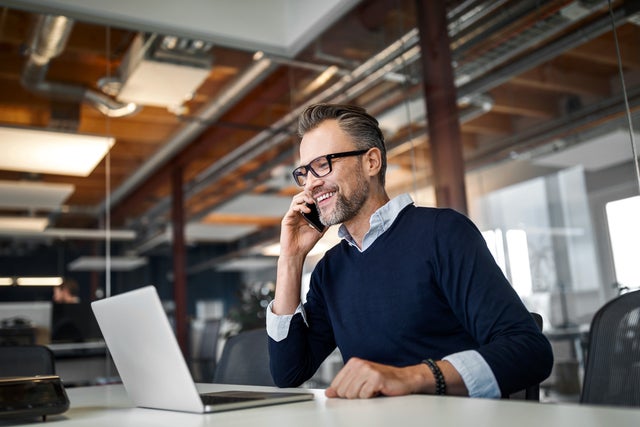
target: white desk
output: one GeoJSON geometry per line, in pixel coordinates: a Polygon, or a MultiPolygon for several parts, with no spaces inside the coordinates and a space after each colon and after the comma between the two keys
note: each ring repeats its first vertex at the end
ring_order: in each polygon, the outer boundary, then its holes
{"type": "MultiPolygon", "coordinates": [[[[495,427],[541,427],[640,426],[640,409],[623,409],[567,404],[543,404],[521,401],[506,401],[418,395],[391,398],[387,397],[363,400],[326,399],[322,390],[314,390],[316,398],[311,401],[201,415],[148,409],[133,408],[121,384],[67,389],[72,407],[63,414],[47,418],[46,426],[137,427],[246,426],[268,427],[361,426],[389,426],[400,427],[423,426],[444,427],[450,426],[495,427]]],[[[270,389],[266,387],[248,387],[207,384],[198,386],[203,391],[213,391],[231,388],[240,389],[270,389]]],[[[0,421],[0,425],[45,425],[35,421],[13,421],[7,422],[0,421]]]]}

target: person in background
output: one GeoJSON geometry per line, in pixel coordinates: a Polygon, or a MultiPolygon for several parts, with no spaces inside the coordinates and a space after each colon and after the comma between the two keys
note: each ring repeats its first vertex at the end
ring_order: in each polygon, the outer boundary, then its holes
{"type": "Polygon", "coordinates": [[[77,281],[73,279],[69,278],[64,278],[63,283],[58,286],[54,287],[53,292],[53,303],[79,303],[80,299],[78,295],[79,289],[77,281]]]}
{"type": "Polygon", "coordinates": [[[539,383],[550,374],[553,362],[551,346],[492,257],[480,232],[467,217],[451,209],[417,207],[407,194],[390,199],[385,190],[386,152],[383,135],[376,119],[359,106],[319,104],[307,108],[299,119],[301,165],[293,171],[294,180],[304,189],[295,195],[282,221],[275,297],[267,308],[267,325],[271,370],[274,381],[279,387],[296,387],[312,377],[322,362],[337,346],[345,363],[324,393],[329,397],[356,398],[417,393],[444,394],[497,398],[539,383]],[[313,270],[305,303],[301,304],[301,280],[305,258],[323,234],[310,227],[301,214],[311,212],[308,203],[316,205],[322,223],[327,226],[341,224],[338,232],[342,241],[326,253],[313,270]]]}

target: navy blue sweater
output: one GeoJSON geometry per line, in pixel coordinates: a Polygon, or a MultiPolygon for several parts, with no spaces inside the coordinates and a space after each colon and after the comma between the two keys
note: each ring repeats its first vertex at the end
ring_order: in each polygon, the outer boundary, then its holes
{"type": "Polygon", "coordinates": [[[553,361],[551,347],[494,260],[480,232],[468,218],[450,209],[423,208],[410,205],[402,210],[390,228],[362,253],[343,241],[327,252],[312,273],[310,288],[305,305],[308,328],[299,314],[293,317],[287,338],[279,342],[269,339],[271,369],[275,383],[282,387],[298,386],[312,376],[325,358],[338,346],[344,360],[356,356],[370,361],[402,367],[417,364],[427,358],[439,359],[455,352],[476,349],[492,368],[503,396],[544,380],[550,373],[553,361]]]}

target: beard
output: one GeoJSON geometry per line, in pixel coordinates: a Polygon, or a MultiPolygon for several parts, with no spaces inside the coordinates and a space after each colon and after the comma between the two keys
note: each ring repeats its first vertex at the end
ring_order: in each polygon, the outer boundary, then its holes
{"type": "Polygon", "coordinates": [[[320,210],[320,220],[325,226],[329,226],[345,222],[355,217],[369,196],[370,190],[370,185],[364,174],[362,168],[357,168],[355,178],[356,184],[349,199],[340,192],[337,191],[335,205],[333,212],[326,214],[320,210]]]}

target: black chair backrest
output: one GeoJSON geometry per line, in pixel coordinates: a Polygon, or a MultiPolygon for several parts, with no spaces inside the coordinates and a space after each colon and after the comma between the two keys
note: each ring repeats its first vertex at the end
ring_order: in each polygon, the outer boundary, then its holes
{"type": "MultiPolygon", "coordinates": [[[[540,401],[540,384],[535,384],[523,390],[513,393],[509,395],[509,399],[520,400],[540,401]]],[[[535,312],[531,312],[532,317],[541,331],[543,330],[543,319],[541,315],[535,312]]]]}
{"type": "Polygon", "coordinates": [[[48,347],[39,345],[4,345],[0,347],[0,376],[22,376],[51,375],[55,375],[55,366],[53,353],[48,347]]]}
{"type": "Polygon", "coordinates": [[[198,347],[192,360],[193,371],[194,379],[199,382],[212,382],[215,374],[219,334],[221,324],[221,320],[217,319],[208,319],[204,321],[204,325],[200,334],[200,338],[198,347]]]}
{"type": "Polygon", "coordinates": [[[268,340],[266,329],[262,328],[243,332],[228,338],[223,348],[221,357],[217,364],[214,378],[214,382],[218,383],[252,385],[275,386],[270,371],[268,349],[268,340]]]}
{"type": "Polygon", "coordinates": [[[591,323],[583,386],[580,402],[588,404],[602,404],[606,405],[640,407],[640,290],[621,295],[608,302],[597,311],[591,323]]]}

